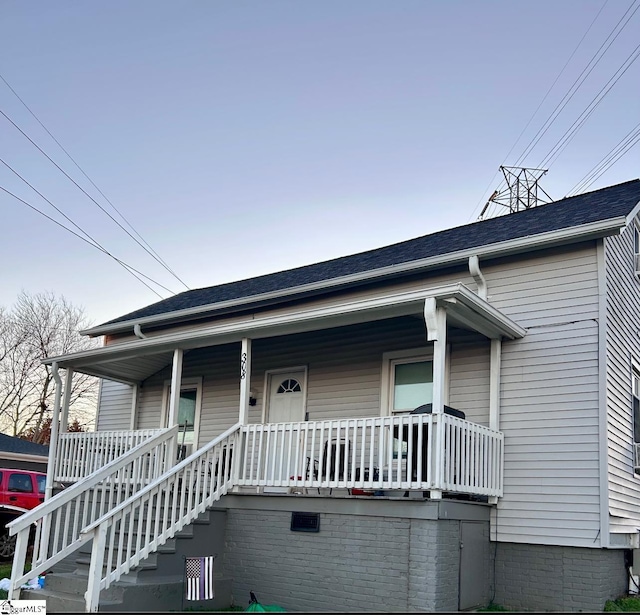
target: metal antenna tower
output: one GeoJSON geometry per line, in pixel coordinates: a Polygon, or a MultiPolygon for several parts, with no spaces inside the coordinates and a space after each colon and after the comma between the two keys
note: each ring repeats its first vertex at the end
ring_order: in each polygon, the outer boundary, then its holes
{"type": "Polygon", "coordinates": [[[485,205],[478,219],[482,221],[490,204],[495,203],[508,209],[510,214],[552,201],[551,197],[537,184],[541,178],[549,170],[532,168],[499,166],[508,187],[500,191],[496,189],[485,205]]]}

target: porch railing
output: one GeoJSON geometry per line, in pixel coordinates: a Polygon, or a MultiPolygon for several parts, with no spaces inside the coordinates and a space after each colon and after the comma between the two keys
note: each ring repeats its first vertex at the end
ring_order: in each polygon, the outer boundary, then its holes
{"type": "Polygon", "coordinates": [[[232,453],[237,446],[240,425],[236,425],[173,467],[152,484],[110,510],[83,529],[81,533],[84,540],[93,539],[92,551],[87,591],[85,595],[87,612],[94,612],[98,610],[100,592],[116,581],[191,522],[224,494],[233,484],[233,464],[237,463],[232,453]]]}
{"type": "MultiPolygon", "coordinates": [[[[165,543],[234,486],[286,488],[357,488],[375,490],[436,490],[492,496],[502,496],[503,435],[486,427],[446,414],[421,414],[294,423],[236,425],[162,474],[155,474],[152,482],[103,507],[94,504],[89,515],[83,501],[74,497],[86,480],[66,490],[69,507],[55,518],[56,532],[52,544],[58,544],[60,537],[71,535],[75,540],[59,551],[56,562],[85,542],[93,540],[87,591],[85,595],[87,611],[97,611],[100,593],[165,543]]],[[[51,565],[54,559],[42,560],[26,575],[20,575],[27,545],[25,539],[18,543],[12,576],[10,597],[16,597],[23,582],[51,565]]],[[[34,519],[12,523],[12,534],[27,527],[34,519]]],[[[108,482],[107,475],[100,474],[100,481],[108,482]]],[[[105,497],[93,501],[104,505],[105,497]]],[[[128,459],[136,451],[137,447],[127,454],[128,459]]]]}
{"type": "Polygon", "coordinates": [[[242,459],[236,484],[240,486],[303,488],[357,488],[373,490],[435,490],[491,496],[502,496],[503,435],[486,427],[446,414],[420,414],[384,417],[291,423],[246,425],[242,427],[242,459]]]}
{"type": "Polygon", "coordinates": [[[145,429],[147,430],[124,431],[104,431],[81,433],[64,433],[59,436],[55,467],[54,480],[62,482],[75,482],[83,479],[90,474],[123,455],[136,446],[163,431],[162,429],[145,429]]]}
{"type": "Polygon", "coordinates": [[[175,462],[178,426],[157,431],[156,435],[131,448],[121,457],[111,461],[82,480],[65,489],[33,510],[29,511],[7,524],[10,535],[17,535],[9,593],[9,598],[19,599],[20,587],[25,581],[36,576],[73,552],[92,537],[81,533],[82,529],[158,478],[175,462]],[[35,529],[36,534],[31,569],[27,574],[23,573],[30,533],[35,529]]]}

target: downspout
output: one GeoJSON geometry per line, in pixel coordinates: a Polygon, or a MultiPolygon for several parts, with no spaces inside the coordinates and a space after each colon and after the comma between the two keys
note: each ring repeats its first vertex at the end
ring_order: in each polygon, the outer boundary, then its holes
{"type": "Polygon", "coordinates": [[[478,296],[487,301],[487,286],[485,278],[480,269],[479,264],[479,259],[478,255],[474,255],[469,258],[468,264],[470,273],[477,285],[477,292],[478,296]]]}
{"type": "Polygon", "coordinates": [[[147,336],[142,333],[140,324],[136,322],[133,329],[134,333],[138,338],[143,339],[147,339],[147,336]]]}
{"type": "Polygon", "coordinates": [[[53,415],[52,419],[49,449],[48,464],[45,488],[45,501],[52,497],[55,471],[55,465],[57,453],[61,399],[62,389],[62,382],[58,370],[58,362],[53,362],[51,367],[52,371],[52,375],[56,385],[53,415]]]}

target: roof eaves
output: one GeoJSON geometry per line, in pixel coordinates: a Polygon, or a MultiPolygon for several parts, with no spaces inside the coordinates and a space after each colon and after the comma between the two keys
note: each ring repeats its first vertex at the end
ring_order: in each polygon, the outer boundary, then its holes
{"type": "Polygon", "coordinates": [[[630,216],[619,216],[594,222],[526,236],[477,247],[468,248],[455,252],[445,253],[422,259],[329,279],[252,296],[247,296],[235,299],[113,323],[101,325],[81,331],[83,335],[95,336],[130,331],[137,323],[141,326],[167,324],[211,313],[248,306],[258,303],[270,302],[304,295],[386,277],[400,273],[410,273],[414,271],[448,266],[467,261],[470,256],[476,255],[480,258],[504,256],[533,249],[540,249],[613,234],[621,231],[628,223],[630,216]]]}

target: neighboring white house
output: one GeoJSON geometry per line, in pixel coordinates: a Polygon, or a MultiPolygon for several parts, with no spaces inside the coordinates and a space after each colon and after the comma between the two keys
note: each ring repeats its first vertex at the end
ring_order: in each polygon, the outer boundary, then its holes
{"type": "MultiPolygon", "coordinates": [[[[65,367],[67,381],[58,383],[60,422],[65,426],[73,371],[103,378],[95,434],[53,434],[51,450],[52,479],[77,482],[10,528],[24,537],[28,524],[41,518],[34,570],[52,570],[48,599],[71,600],[67,574],[85,579],[75,592],[91,611],[181,608],[182,556],[216,554],[217,605],[247,604],[250,589],[262,600],[294,610],[465,610],[496,602],[516,609],[601,610],[606,600],[626,592],[640,528],[640,348],[640,179],[332,261],[176,295],[84,332],[105,339],[102,348],[48,359],[54,370],[65,367]],[[178,540],[186,532],[198,540],[178,540]]],[[[27,578],[18,573],[27,538],[18,543],[13,583],[16,588],[27,578]]]]}

